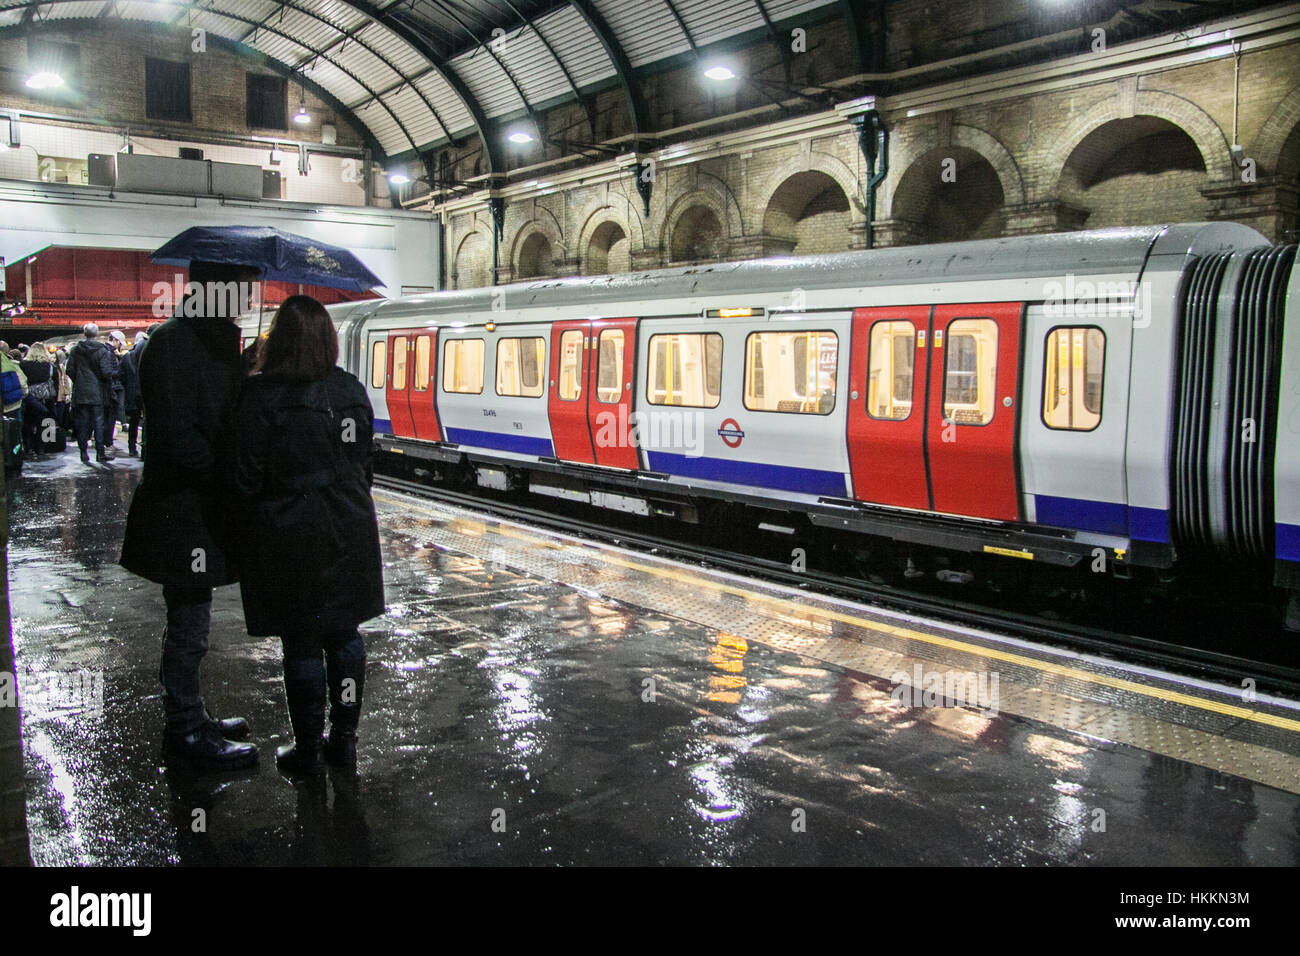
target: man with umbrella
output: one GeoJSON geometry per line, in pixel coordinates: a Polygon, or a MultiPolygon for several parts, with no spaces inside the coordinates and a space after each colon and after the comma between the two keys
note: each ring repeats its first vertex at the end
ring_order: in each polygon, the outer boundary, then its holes
{"type": "Polygon", "coordinates": [[[207,651],[213,588],[237,581],[223,538],[222,468],[229,460],[230,424],[239,381],[238,311],[207,306],[225,303],[227,283],[250,283],[258,278],[258,269],[193,260],[190,264],[191,294],[149,340],[139,359],[138,374],[141,404],[150,425],[142,478],[130,505],[121,563],[128,570],[162,585],[167,612],[160,675],[164,690],[164,760],[169,764],[184,763],[208,769],[235,769],[256,763],[258,748],[246,740],[249,728],[241,718],[217,721],[208,714],[200,691],[199,668],[207,651]]]}
{"type": "Polygon", "coordinates": [[[226,468],[231,460],[233,408],[241,375],[237,318],[248,305],[247,291],[253,281],[268,279],[362,291],[383,284],[348,251],[262,226],[192,227],[174,238],[151,255],[154,263],[190,267],[189,293],[176,307],[175,316],[150,336],[137,368],[142,410],[148,426],[142,478],[130,506],[121,562],[126,569],[162,585],[167,611],[160,675],[164,688],[165,761],[218,770],[244,767],[257,762],[258,749],[247,741],[248,727],[243,719],[216,720],[210,716],[202,700],[199,669],[208,648],[212,589],[238,580],[223,531],[230,526],[226,468]]]}

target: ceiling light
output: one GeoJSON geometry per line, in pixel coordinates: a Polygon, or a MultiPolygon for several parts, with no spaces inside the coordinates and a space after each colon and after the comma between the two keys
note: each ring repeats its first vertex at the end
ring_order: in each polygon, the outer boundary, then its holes
{"type": "Polygon", "coordinates": [[[63,79],[59,74],[47,71],[40,71],[31,76],[25,81],[25,85],[29,88],[36,89],[42,89],[58,87],[63,85],[63,79]]]}
{"type": "Polygon", "coordinates": [[[301,125],[308,124],[311,120],[311,116],[305,108],[305,106],[300,105],[297,111],[292,118],[294,123],[301,125]]]}
{"type": "Polygon", "coordinates": [[[517,144],[525,144],[533,142],[535,138],[527,132],[523,131],[516,131],[509,134],[508,139],[511,142],[517,144]]]}
{"type": "Polygon", "coordinates": [[[405,185],[411,181],[409,176],[401,172],[396,172],[389,174],[388,179],[392,185],[405,185]]]}
{"type": "Polygon", "coordinates": [[[711,80],[720,81],[734,79],[736,75],[731,69],[725,66],[718,65],[705,70],[704,75],[711,80]]]}

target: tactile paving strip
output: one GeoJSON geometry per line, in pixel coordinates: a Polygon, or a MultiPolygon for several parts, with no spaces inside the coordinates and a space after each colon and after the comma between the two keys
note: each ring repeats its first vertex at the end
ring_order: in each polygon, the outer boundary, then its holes
{"type": "MultiPolygon", "coordinates": [[[[873,620],[869,608],[854,608],[852,614],[813,595],[789,595],[681,564],[657,565],[601,546],[480,518],[437,503],[385,491],[374,494],[384,526],[422,544],[465,554],[616,602],[632,605],[892,683],[900,672],[911,676],[918,665],[926,673],[951,671],[985,676],[988,688],[997,677],[996,710],[1107,742],[1119,743],[1227,773],[1293,793],[1300,793],[1300,733],[1255,725],[1236,716],[1114,688],[1114,681],[1090,681],[1082,663],[1055,670],[992,658],[962,634],[947,642],[886,619],[873,620]]],[[[919,720],[958,720],[951,708],[915,708],[919,720]]],[[[955,712],[978,717],[977,707],[955,712]]]]}

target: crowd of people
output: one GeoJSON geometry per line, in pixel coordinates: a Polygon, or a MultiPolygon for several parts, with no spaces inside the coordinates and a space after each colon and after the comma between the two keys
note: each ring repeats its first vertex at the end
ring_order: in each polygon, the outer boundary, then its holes
{"type": "Polygon", "coordinates": [[[17,460],[40,461],[64,448],[65,434],[73,433],[83,463],[90,465],[89,449],[93,442],[96,463],[106,463],[117,457],[112,448],[120,425],[127,433],[129,456],[140,457],[142,409],[138,379],[139,358],[150,335],[161,326],[160,322],[137,334],[129,347],[124,333],[115,330],[102,340],[96,323],[84,325],[82,339],[68,348],[39,341],[12,347],[0,340],[0,372],[3,376],[5,417],[17,423],[22,442],[11,451],[17,460]]]}

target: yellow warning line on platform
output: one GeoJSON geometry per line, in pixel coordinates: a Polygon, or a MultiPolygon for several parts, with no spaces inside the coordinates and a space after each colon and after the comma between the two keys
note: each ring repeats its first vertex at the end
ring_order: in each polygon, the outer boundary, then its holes
{"type": "MultiPolygon", "coordinates": [[[[703,585],[718,593],[724,593],[769,605],[787,613],[791,612],[833,620],[871,631],[884,632],[897,637],[1020,666],[1048,674],[1090,683],[1294,732],[1300,733],[1300,720],[1262,712],[1245,707],[1039,659],[953,638],[944,637],[881,622],[828,608],[816,608],[788,599],[759,593],[711,579],[694,576],[670,568],[645,564],[625,558],[596,543],[575,540],[574,545],[600,551],[606,560],[621,567],[696,586],[703,585]]],[[[497,524],[503,534],[553,548],[550,541],[505,525],[497,524]]],[[[375,492],[375,499],[411,508],[437,517],[440,512],[375,492]]]]}

